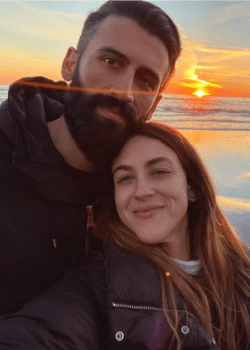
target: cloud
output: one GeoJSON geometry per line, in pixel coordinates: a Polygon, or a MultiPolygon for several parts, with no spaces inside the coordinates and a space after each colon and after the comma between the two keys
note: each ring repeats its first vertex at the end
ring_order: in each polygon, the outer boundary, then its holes
{"type": "Polygon", "coordinates": [[[214,89],[221,90],[238,88],[248,91],[250,90],[250,49],[246,48],[230,47],[202,45],[190,39],[184,30],[179,25],[179,31],[181,35],[182,45],[183,48],[181,56],[177,62],[176,70],[176,74],[174,78],[174,83],[178,82],[180,86],[195,90],[200,89],[208,93],[212,92],[214,89]]]}
{"type": "Polygon", "coordinates": [[[248,48],[225,47],[215,46],[209,46],[196,44],[193,49],[199,62],[196,66],[196,73],[206,81],[230,88],[232,89],[236,87],[250,91],[250,49],[248,48]]]}
{"type": "Polygon", "coordinates": [[[195,73],[195,67],[198,63],[198,58],[197,60],[196,54],[193,49],[193,45],[191,41],[189,39],[183,28],[179,26],[178,28],[180,33],[182,45],[182,51],[181,56],[178,61],[177,64],[177,68],[178,70],[177,74],[184,78],[188,79],[193,80],[197,79],[197,75],[195,73]]]}
{"type": "MultiPolygon", "coordinates": [[[[201,44],[202,38],[198,39],[195,33],[191,39],[184,30],[178,26],[179,31],[181,35],[182,44],[183,48],[181,56],[177,63],[176,74],[173,79],[173,91],[178,93],[178,86],[192,94],[197,90],[201,90],[208,94],[228,95],[233,94],[240,96],[249,96],[250,92],[250,48],[246,47],[229,47],[225,45],[226,40],[224,40],[221,46],[217,45],[211,45],[201,44]]],[[[233,18],[250,17],[250,2],[221,7],[213,11],[210,19],[215,18],[218,23],[222,20],[226,22],[233,18]]],[[[225,26],[213,24],[218,27],[218,36],[225,26]]],[[[243,33],[244,27],[239,26],[238,33],[243,33]]],[[[237,41],[231,41],[236,43],[235,46],[238,46],[237,41]]],[[[246,29],[245,36],[249,35],[246,29]]]]}
{"type": "Polygon", "coordinates": [[[250,172],[246,172],[237,177],[238,180],[240,181],[244,180],[242,181],[246,180],[244,181],[249,180],[250,180],[250,172]]]}
{"type": "Polygon", "coordinates": [[[183,29],[179,25],[179,31],[181,36],[182,46],[182,52],[181,56],[178,61],[176,66],[177,68],[176,73],[175,80],[179,80],[182,86],[194,89],[203,89],[209,86],[212,86],[218,88],[222,87],[218,84],[212,83],[203,79],[200,79],[197,72],[197,68],[199,67],[199,59],[195,50],[195,46],[183,29]]]}
{"type": "Polygon", "coordinates": [[[59,40],[70,42],[75,42],[78,38],[86,16],[84,14],[70,13],[36,8],[29,4],[22,2],[7,1],[1,3],[0,22],[1,36],[7,36],[12,39],[15,37],[20,38],[26,35],[30,37],[46,39],[59,40]]]}
{"type": "Polygon", "coordinates": [[[236,212],[249,211],[250,213],[250,200],[246,200],[244,199],[227,197],[217,196],[217,199],[218,203],[223,211],[230,212],[236,212]]]}
{"type": "Polygon", "coordinates": [[[208,46],[197,44],[195,45],[194,46],[194,51],[207,52],[210,54],[230,55],[231,56],[235,57],[244,56],[250,56],[250,49],[248,48],[229,47],[213,46],[208,46]]]}
{"type": "Polygon", "coordinates": [[[235,19],[246,18],[250,17],[250,2],[247,1],[242,3],[230,5],[223,8],[218,9],[213,12],[214,21],[212,22],[219,23],[224,23],[235,19]]]}
{"type": "Polygon", "coordinates": [[[220,69],[225,67],[221,66],[206,66],[196,65],[196,69],[208,70],[212,71],[210,70],[215,70],[220,69]]]}
{"type": "MultiPolygon", "coordinates": [[[[196,89],[200,88],[200,89],[211,86],[211,87],[222,88],[222,86],[218,84],[216,84],[206,81],[199,79],[198,80],[198,76],[196,74],[197,78],[196,79],[189,79],[194,81],[193,83],[187,82],[189,83],[184,82],[180,83],[184,86],[189,87],[196,89]]],[[[197,69],[196,65],[194,68],[195,69],[197,69]]]]}

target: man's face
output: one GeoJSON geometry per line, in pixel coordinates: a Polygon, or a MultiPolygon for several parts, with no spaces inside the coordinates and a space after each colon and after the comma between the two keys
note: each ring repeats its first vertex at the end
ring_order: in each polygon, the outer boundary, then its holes
{"type": "MultiPolygon", "coordinates": [[[[99,164],[107,160],[108,155],[112,158],[117,151],[121,148],[127,137],[127,133],[141,120],[148,119],[156,100],[156,93],[164,79],[168,66],[168,53],[162,42],[156,37],[150,35],[138,26],[135,22],[128,19],[111,16],[101,24],[95,37],[91,40],[79,61],[75,60],[73,68],[69,71],[68,80],[72,78],[71,86],[79,86],[92,89],[98,89],[98,94],[92,90],[81,92],[69,91],[65,97],[65,119],[70,131],[78,146],[92,163],[99,164]]],[[[67,56],[64,61],[64,66],[67,62],[67,56]]]]}
{"type": "MultiPolygon", "coordinates": [[[[157,97],[156,93],[164,79],[169,67],[168,52],[161,40],[158,38],[149,34],[135,22],[129,19],[110,16],[100,25],[97,33],[88,45],[78,64],[79,72],[79,79],[83,87],[90,88],[102,89],[107,93],[115,96],[118,100],[126,103],[134,109],[138,118],[144,120],[149,119],[151,110],[157,97]]],[[[106,110],[98,109],[98,113],[104,117],[119,120],[119,115],[117,116],[106,110]]]]}

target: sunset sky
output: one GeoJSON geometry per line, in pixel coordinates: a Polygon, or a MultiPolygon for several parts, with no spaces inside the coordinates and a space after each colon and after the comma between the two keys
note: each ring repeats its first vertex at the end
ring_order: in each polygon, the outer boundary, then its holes
{"type": "MultiPolygon", "coordinates": [[[[178,26],[182,39],[183,48],[181,57],[178,61],[176,73],[167,89],[166,93],[178,93],[191,94],[199,90],[212,95],[250,97],[250,1],[152,1],[168,13],[178,26]]],[[[61,63],[68,47],[72,45],[76,46],[86,14],[90,11],[98,8],[105,1],[0,1],[0,84],[9,84],[25,76],[34,76],[41,75],[54,80],[60,80],[61,63]]]]}

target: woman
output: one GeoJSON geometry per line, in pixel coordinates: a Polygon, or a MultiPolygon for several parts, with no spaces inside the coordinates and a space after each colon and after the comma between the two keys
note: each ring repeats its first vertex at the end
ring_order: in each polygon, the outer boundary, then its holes
{"type": "Polygon", "coordinates": [[[206,170],[196,151],[180,133],[171,128],[155,123],[147,123],[136,130],[113,162],[107,177],[106,207],[95,227],[95,234],[105,242],[104,256],[94,256],[85,264],[69,274],[61,281],[13,315],[3,318],[0,323],[0,349],[52,349],[68,350],[73,349],[85,350],[94,349],[198,349],[243,350],[250,349],[250,306],[249,271],[250,261],[247,248],[226,220],[216,202],[216,194],[206,170]]]}
{"type": "Polygon", "coordinates": [[[244,340],[250,340],[250,305],[243,302],[250,295],[249,282],[249,270],[250,260],[246,252],[248,250],[227,221],[217,205],[215,189],[203,163],[194,149],[184,137],[174,129],[155,123],[147,123],[127,143],[113,163],[112,168],[114,181],[116,209],[110,200],[101,226],[99,221],[99,232],[113,239],[118,245],[151,260],[156,267],[160,280],[164,314],[181,349],[181,342],[177,330],[178,315],[176,301],[176,291],[186,307],[197,317],[201,325],[209,335],[215,339],[219,349],[248,349],[244,340]],[[174,313],[170,316],[166,309],[173,309],[174,313]],[[198,266],[202,266],[201,271],[197,271],[198,266]]]}

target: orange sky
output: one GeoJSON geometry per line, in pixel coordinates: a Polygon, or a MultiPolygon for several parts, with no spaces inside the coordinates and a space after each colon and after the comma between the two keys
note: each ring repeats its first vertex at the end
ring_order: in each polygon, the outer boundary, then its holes
{"type": "MultiPolygon", "coordinates": [[[[165,6],[169,7],[170,15],[178,25],[182,40],[182,54],[177,63],[176,72],[165,93],[190,94],[200,90],[207,94],[218,96],[231,96],[250,97],[250,40],[238,40],[248,32],[240,32],[240,23],[248,24],[250,33],[250,2],[240,3],[233,2],[229,5],[210,9],[209,25],[204,33],[204,24],[201,20],[205,10],[201,6],[200,13],[200,19],[192,8],[194,2],[176,2],[175,7],[178,3],[179,8],[173,8],[165,2],[158,1],[157,5],[166,10],[165,6]],[[239,30],[238,37],[231,35],[226,36],[228,29],[236,18],[238,22],[237,26],[239,30]],[[190,23],[186,23],[187,19],[185,6],[189,10],[190,23]],[[216,26],[215,35],[211,29],[216,26]],[[193,21],[196,25],[191,28],[193,21]]],[[[85,14],[76,12],[62,11],[63,3],[66,7],[68,2],[48,2],[52,6],[31,2],[0,2],[0,84],[9,84],[23,77],[42,75],[54,80],[61,80],[60,70],[62,61],[68,47],[72,45],[76,46],[85,16],[85,14]]],[[[83,1],[84,5],[92,6],[89,11],[99,6],[103,1],[92,2],[83,1]]],[[[206,5],[200,4],[195,7],[206,5]]],[[[218,1],[214,3],[224,3],[218,1]]]]}
{"type": "Polygon", "coordinates": [[[176,74],[168,88],[168,93],[174,93],[193,94],[196,90],[201,90],[210,95],[221,96],[229,96],[250,97],[250,49],[244,48],[236,48],[208,46],[197,44],[190,42],[188,46],[184,36],[182,56],[177,64],[176,74]]]}

